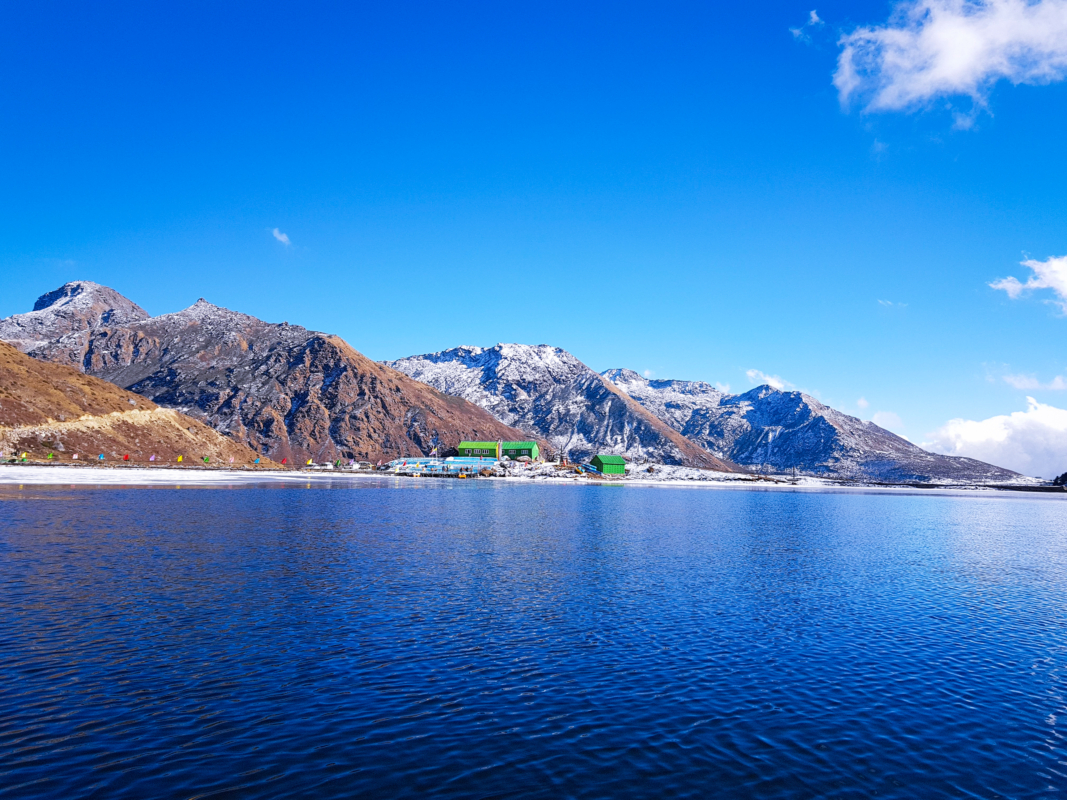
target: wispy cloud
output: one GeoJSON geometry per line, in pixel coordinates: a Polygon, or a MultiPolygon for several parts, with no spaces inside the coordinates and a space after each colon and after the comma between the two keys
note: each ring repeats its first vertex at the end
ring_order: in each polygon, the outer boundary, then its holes
{"type": "Polygon", "coordinates": [[[643,371],[643,375],[646,379],[650,379],[654,377],[655,373],[653,370],[647,369],[643,371]]]}
{"type": "Polygon", "coordinates": [[[272,234],[275,239],[283,244],[287,247],[291,245],[289,237],[284,233],[279,230],[279,228],[273,228],[272,234]]]}
{"type": "Polygon", "coordinates": [[[1023,261],[1021,265],[1030,268],[1034,274],[1024,283],[1013,277],[1002,278],[989,284],[992,289],[1005,291],[1011,299],[1016,299],[1031,290],[1050,289],[1058,299],[1050,301],[1060,307],[1062,313],[1067,314],[1067,256],[1051,257],[1044,261],[1030,259],[1023,261]]]}
{"type": "Polygon", "coordinates": [[[795,38],[805,40],[809,39],[805,30],[812,27],[820,27],[824,24],[817,14],[816,10],[810,10],[808,19],[803,25],[789,29],[795,38]]]}
{"type": "Polygon", "coordinates": [[[857,402],[857,406],[861,409],[867,409],[870,404],[864,397],[860,397],[857,402]]]}
{"type": "Polygon", "coordinates": [[[776,375],[770,375],[756,369],[750,369],[746,371],[746,375],[752,384],[765,384],[779,390],[792,389],[795,385],[776,375]]]}
{"type": "Polygon", "coordinates": [[[940,453],[975,458],[1029,475],[1050,478],[1067,471],[1067,410],[1039,403],[1033,397],[1027,397],[1028,410],[976,421],[955,418],[930,435],[932,441],[921,444],[924,448],[940,453]]]}
{"type": "Polygon", "coordinates": [[[896,302],[892,301],[879,299],[878,304],[884,307],[899,308],[903,308],[907,307],[907,303],[896,302]]]}
{"type": "MultiPolygon", "coordinates": [[[[912,110],[926,105],[936,98],[959,96],[970,97],[976,109],[983,108],[992,85],[1004,78],[1015,84],[1038,84],[1061,80],[1067,75],[1067,0],[906,0],[898,5],[886,25],[863,27],[841,37],[838,44],[842,47],[834,79],[843,106],[860,101],[868,111],[912,110]]],[[[958,115],[957,126],[967,128],[974,117],[958,115]]]]}
{"type": "Polygon", "coordinates": [[[726,383],[716,382],[715,387],[721,392],[727,394],[731,394],[731,388],[730,384],[726,383]]]}
{"type": "Polygon", "coordinates": [[[1003,381],[1017,389],[1024,390],[1052,390],[1056,391],[1067,390],[1067,381],[1061,376],[1056,376],[1048,383],[1042,383],[1035,375],[1013,374],[1008,374],[1003,376],[1003,381]]]}

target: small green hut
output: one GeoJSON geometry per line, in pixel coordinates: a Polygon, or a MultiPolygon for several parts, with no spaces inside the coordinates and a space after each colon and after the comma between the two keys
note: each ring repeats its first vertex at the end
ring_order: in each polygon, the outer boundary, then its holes
{"type": "Polygon", "coordinates": [[[514,441],[512,442],[503,442],[502,447],[503,455],[515,460],[523,456],[527,456],[532,460],[537,460],[539,457],[539,448],[537,443],[533,441],[514,441]]]}
{"type": "Polygon", "coordinates": [[[498,458],[498,443],[494,441],[461,441],[458,446],[459,457],[483,457],[498,458]]]}
{"type": "Polygon", "coordinates": [[[591,459],[590,464],[603,474],[625,474],[625,461],[623,457],[615,455],[598,454],[591,459]]]}

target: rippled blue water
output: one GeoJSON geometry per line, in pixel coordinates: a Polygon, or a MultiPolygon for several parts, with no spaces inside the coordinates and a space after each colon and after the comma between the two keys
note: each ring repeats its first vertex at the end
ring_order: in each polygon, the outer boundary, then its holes
{"type": "Polygon", "coordinates": [[[953,496],[508,485],[497,482],[363,482],[318,488],[160,489],[0,488],[0,797],[108,798],[438,796],[453,797],[1036,797],[1066,789],[1067,507],[1058,496],[953,496]]]}

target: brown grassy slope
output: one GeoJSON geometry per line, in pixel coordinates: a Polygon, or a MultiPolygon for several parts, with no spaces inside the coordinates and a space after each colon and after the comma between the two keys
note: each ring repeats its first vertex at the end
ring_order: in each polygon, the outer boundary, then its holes
{"type": "Polygon", "coordinates": [[[211,462],[228,464],[231,456],[235,466],[251,464],[257,456],[252,450],[219,434],[207,426],[175,411],[158,407],[155,403],[100,379],[86,375],[71,367],[39,361],[25,355],[10,345],[0,342],[0,449],[7,458],[14,452],[28,452],[33,459],[45,458],[50,451],[58,461],[70,461],[76,452],[81,460],[103,453],[110,462],[129,454],[131,462],[146,462],[153,453],[159,463],[174,463],[178,455],[184,455],[187,461],[195,462],[207,456],[211,462]]]}

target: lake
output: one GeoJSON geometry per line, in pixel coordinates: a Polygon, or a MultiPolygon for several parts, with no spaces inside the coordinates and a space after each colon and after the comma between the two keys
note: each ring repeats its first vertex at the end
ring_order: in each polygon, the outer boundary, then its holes
{"type": "Polygon", "coordinates": [[[452,797],[1031,798],[1067,790],[1067,505],[1057,496],[1002,493],[942,494],[727,490],[372,479],[240,488],[0,487],[0,797],[116,798],[452,797]]]}

